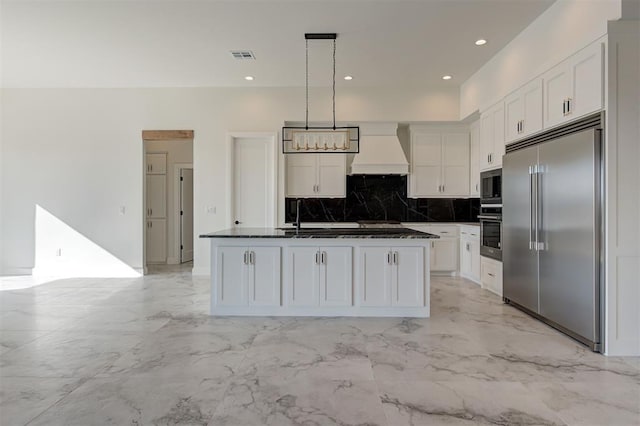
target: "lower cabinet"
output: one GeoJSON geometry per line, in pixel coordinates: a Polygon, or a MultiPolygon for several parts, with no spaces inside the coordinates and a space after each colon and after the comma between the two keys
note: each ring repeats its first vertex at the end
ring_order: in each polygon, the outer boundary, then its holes
{"type": "Polygon", "coordinates": [[[147,219],[146,240],[146,263],[166,263],[167,258],[167,254],[166,233],[167,235],[166,219],[147,219]]]}
{"type": "Polygon", "coordinates": [[[287,265],[288,269],[286,278],[287,304],[291,306],[352,306],[352,247],[322,247],[291,247],[287,249],[287,265]]]}
{"type": "Polygon", "coordinates": [[[458,269],[458,238],[441,238],[440,239],[431,241],[431,251],[430,266],[432,272],[452,272],[458,269]]]}
{"type": "Polygon", "coordinates": [[[482,288],[486,289],[502,297],[503,293],[502,262],[492,259],[484,257],[481,257],[481,282],[482,288]]]}
{"type": "Polygon", "coordinates": [[[424,249],[420,247],[362,247],[360,251],[359,292],[359,303],[363,306],[424,306],[424,282],[425,278],[424,249]]]}
{"type": "Polygon", "coordinates": [[[217,300],[219,305],[234,306],[280,306],[280,287],[281,283],[280,270],[280,247],[230,247],[220,246],[217,251],[217,300]]]}
{"type": "Polygon", "coordinates": [[[461,227],[460,236],[460,276],[471,280],[479,284],[481,279],[480,252],[479,227],[463,226],[465,227],[461,227]]]}

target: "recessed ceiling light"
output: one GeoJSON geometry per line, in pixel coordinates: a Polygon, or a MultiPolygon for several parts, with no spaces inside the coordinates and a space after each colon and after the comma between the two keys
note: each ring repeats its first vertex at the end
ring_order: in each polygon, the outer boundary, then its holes
{"type": "Polygon", "coordinates": [[[441,78],[444,80],[448,80],[452,79],[452,76],[450,75],[446,75],[441,78]]]}
{"type": "Polygon", "coordinates": [[[483,39],[479,39],[474,43],[479,46],[483,45],[487,43],[487,40],[483,39]]]}
{"type": "Polygon", "coordinates": [[[245,78],[244,76],[245,80],[249,81],[253,81],[254,79],[254,77],[252,76],[245,76],[245,78]]]}
{"type": "Polygon", "coordinates": [[[344,81],[345,80],[349,81],[353,79],[353,77],[349,75],[348,75],[344,77],[344,81]]]}

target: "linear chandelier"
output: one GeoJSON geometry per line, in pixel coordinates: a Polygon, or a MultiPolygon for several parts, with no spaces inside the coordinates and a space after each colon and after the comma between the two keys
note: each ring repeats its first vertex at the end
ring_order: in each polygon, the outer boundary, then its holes
{"type": "Polygon", "coordinates": [[[335,87],[336,65],[336,33],[305,33],[306,62],[306,111],[304,127],[282,127],[283,153],[288,154],[317,153],[359,153],[359,126],[336,127],[336,111],[335,102],[336,92],[335,87]],[[309,40],[333,40],[333,75],[332,80],[333,126],[309,126],[309,40]]]}

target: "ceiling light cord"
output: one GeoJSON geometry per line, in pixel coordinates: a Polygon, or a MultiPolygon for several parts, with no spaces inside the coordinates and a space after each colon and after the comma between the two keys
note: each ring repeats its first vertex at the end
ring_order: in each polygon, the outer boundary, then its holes
{"type": "Polygon", "coordinates": [[[332,106],[333,114],[333,130],[336,130],[336,104],[335,100],[336,96],[335,84],[336,78],[336,39],[334,39],[333,42],[333,108],[332,106]]]}
{"type": "Polygon", "coordinates": [[[308,40],[305,40],[306,58],[306,73],[305,71],[306,79],[306,111],[305,126],[305,130],[308,130],[309,118],[309,72],[308,65],[309,59],[308,44],[309,46],[308,40]]]}

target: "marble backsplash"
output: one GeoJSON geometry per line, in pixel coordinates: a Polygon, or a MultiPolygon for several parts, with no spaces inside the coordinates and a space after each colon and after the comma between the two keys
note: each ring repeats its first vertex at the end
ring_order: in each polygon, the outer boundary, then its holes
{"type": "MultiPolygon", "coordinates": [[[[347,177],[347,197],[338,199],[314,198],[302,199],[300,215],[303,222],[355,222],[361,220],[370,220],[412,222],[477,222],[480,205],[478,198],[463,199],[437,198],[415,199],[407,197],[407,177],[392,175],[356,175],[347,177]]],[[[296,198],[285,198],[285,222],[291,222],[295,221],[296,207],[296,198]]]]}

